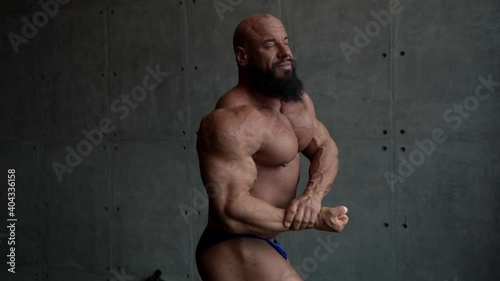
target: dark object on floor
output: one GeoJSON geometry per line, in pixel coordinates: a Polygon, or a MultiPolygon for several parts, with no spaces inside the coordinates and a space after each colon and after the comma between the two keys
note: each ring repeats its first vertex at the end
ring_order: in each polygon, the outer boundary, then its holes
{"type": "Polygon", "coordinates": [[[157,269],[152,276],[151,276],[144,280],[147,281],[165,281],[161,279],[160,280],[161,271],[158,269],[157,269]]]}

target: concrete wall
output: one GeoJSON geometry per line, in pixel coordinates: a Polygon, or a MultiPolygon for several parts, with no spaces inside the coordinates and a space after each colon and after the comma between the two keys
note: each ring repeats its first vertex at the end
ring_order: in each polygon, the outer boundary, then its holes
{"type": "MultiPolygon", "coordinates": [[[[500,229],[499,225],[500,173],[500,7],[499,1],[414,1],[408,0],[390,1],[296,1],[192,0],[171,1],[149,0],[63,1],[45,11],[38,1],[10,1],[1,3],[0,92],[2,96],[0,128],[0,171],[6,174],[8,168],[16,168],[16,274],[7,273],[8,229],[0,230],[1,280],[141,280],[160,268],[163,280],[199,280],[194,261],[194,247],[207,219],[206,199],[199,175],[195,148],[196,132],[201,117],[212,109],[217,98],[236,83],[236,71],[231,44],[233,29],[243,17],[257,13],[271,13],[283,20],[288,32],[301,77],[316,106],[318,118],[325,124],[339,146],[341,167],[332,191],[324,201],[324,205],[348,205],[351,222],[341,235],[308,231],[282,234],[281,240],[300,274],[309,280],[500,280],[500,229]]],[[[7,187],[2,189],[0,218],[7,227],[7,187]]],[[[307,179],[307,160],[302,162],[301,190],[307,179]]]]}

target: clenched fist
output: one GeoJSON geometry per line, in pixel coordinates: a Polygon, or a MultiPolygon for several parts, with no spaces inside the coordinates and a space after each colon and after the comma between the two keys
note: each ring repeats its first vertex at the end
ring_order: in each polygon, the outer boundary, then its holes
{"type": "Polygon", "coordinates": [[[331,207],[333,208],[326,207],[322,207],[318,216],[318,218],[314,226],[315,229],[333,232],[341,232],[349,221],[347,214],[348,210],[346,206],[331,207]]]}

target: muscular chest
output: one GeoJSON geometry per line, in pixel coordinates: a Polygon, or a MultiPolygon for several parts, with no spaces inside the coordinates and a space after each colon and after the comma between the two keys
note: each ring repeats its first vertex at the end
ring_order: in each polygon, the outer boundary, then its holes
{"type": "Polygon", "coordinates": [[[279,112],[274,110],[266,117],[267,121],[263,123],[266,127],[266,139],[265,144],[261,150],[255,155],[257,157],[256,161],[263,164],[274,165],[285,165],[296,157],[298,152],[302,151],[311,141],[313,134],[313,119],[301,103],[292,103],[290,104],[284,104],[281,108],[279,112]]]}

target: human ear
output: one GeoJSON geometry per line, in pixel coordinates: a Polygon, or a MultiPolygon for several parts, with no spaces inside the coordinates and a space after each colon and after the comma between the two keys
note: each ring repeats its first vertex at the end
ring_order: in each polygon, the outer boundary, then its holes
{"type": "Polygon", "coordinates": [[[235,49],[235,53],[237,64],[240,66],[246,66],[248,63],[248,54],[246,50],[242,47],[238,47],[235,49]]]}

